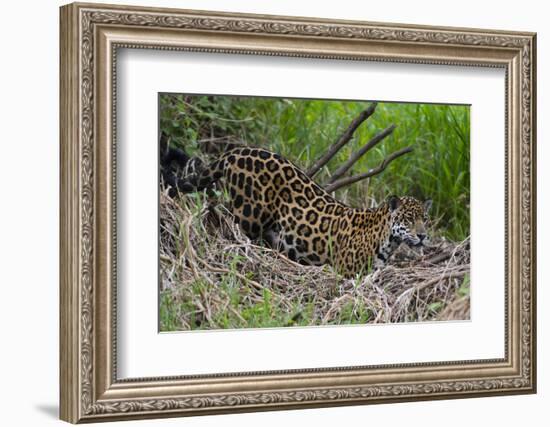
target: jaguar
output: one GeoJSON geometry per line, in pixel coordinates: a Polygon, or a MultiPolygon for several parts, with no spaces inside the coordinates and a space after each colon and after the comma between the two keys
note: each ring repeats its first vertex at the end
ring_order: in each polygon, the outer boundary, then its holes
{"type": "Polygon", "coordinates": [[[317,184],[298,166],[276,153],[261,148],[237,147],[224,152],[210,164],[186,177],[178,189],[184,193],[196,192],[211,188],[215,183],[220,182],[229,196],[229,208],[243,232],[252,239],[262,239],[270,246],[279,250],[292,260],[302,264],[317,265],[330,264],[343,275],[349,277],[383,266],[401,243],[416,247],[424,245],[428,239],[426,229],[432,200],[422,202],[410,196],[390,196],[375,208],[353,208],[339,201],[317,184]]]}

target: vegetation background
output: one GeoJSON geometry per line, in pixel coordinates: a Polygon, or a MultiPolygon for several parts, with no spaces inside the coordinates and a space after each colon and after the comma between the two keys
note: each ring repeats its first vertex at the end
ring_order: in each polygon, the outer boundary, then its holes
{"type": "MultiPolygon", "coordinates": [[[[330,174],[356,150],[376,134],[392,124],[397,126],[394,132],[359,160],[352,169],[352,174],[364,172],[376,166],[391,153],[407,146],[414,146],[414,151],[392,162],[383,173],[339,191],[337,197],[356,207],[371,205],[373,200],[379,201],[391,194],[414,196],[422,200],[430,198],[434,201],[432,216],[438,219],[438,231],[450,239],[462,240],[469,235],[470,161],[470,107],[461,105],[417,104],[379,102],[375,113],[356,130],[355,136],[315,178],[319,182],[324,182],[330,174]]],[[[369,105],[365,102],[218,96],[197,96],[162,94],[160,98],[160,125],[173,144],[193,155],[197,154],[199,141],[231,136],[247,144],[269,148],[305,168],[322,155],[338,138],[357,115],[369,105]]]]}
{"type": "MultiPolygon", "coordinates": [[[[354,138],[314,177],[317,182],[324,183],[339,166],[355,151],[384,129],[393,124],[397,127],[389,136],[354,164],[348,175],[365,172],[377,166],[390,154],[411,145],[415,150],[395,160],[380,174],[337,191],[335,197],[354,207],[372,207],[390,195],[411,195],[421,200],[432,199],[432,235],[460,243],[469,237],[470,163],[470,107],[465,105],[410,104],[404,103],[378,102],[375,113],[355,131],[354,138]]],[[[168,94],[160,94],[159,98],[160,108],[160,130],[170,138],[170,144],[183,150],[190,155],[208,159],[200,149],[201,144],[213,141],[233,141],[271,149],[306,169],[330,147],[369,103],[362,101],[346,101],[168,94]]],[[[190,295],[174,297],[173,289],[161,291],[161,330],[209,328],[278,326],[288,324],[297,309],[301,314],[302,324],[316,324],[309,316],[304,316],[303,307],[291,308],[281,318],[276,310],[271,310],[274,298],[270,293],[260,296],[260,312],[268,312],[263,318],[253,306],[249,321],[242,318],[242,312],[248,313],[250,307],[243,307],[239,296],[228,295],[230,301],[236,300],[233,309],[241,314],[229,321],[225,312],[225,321],[208,319],[180,322],[186,311],[198,312],[196,305],[187,300],[197,293],[204,292],[209,283],[193,281],[194,289],[190,295]]],[[[336,319],[338,323],[354,323],[368,321],[370,315],[357,308],[356,313],[336,319]]],[[[183,202],[186,209],[201,208],[206,200],[194,196],[183,202]]],[[[445,309],[444,304],[436,302],[432,308],[433,314],[445,309]]],[[[467,276],[457,285],[464,297],[464,285],[469,285],[467,276]]],[[[236,278],[235,291],[245,285],[246,280],[236,278]]],[[[236,271],[242,267],[237,259],[234,264],[236,271]]],[[[422,320],[410,315],[407,320],[422,320]]]]}

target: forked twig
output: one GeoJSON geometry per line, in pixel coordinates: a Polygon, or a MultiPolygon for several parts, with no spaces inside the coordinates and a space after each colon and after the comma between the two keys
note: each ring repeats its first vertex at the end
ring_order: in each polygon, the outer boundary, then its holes
{"type": "Polygon", "coordinates": [[[349,159],[341,166],[336,170],[329,180],[328,184],[335,182],[345,174],[364,154],[376,146],[380,142],[394,131],[397,126],[393,124],[381,132],[374,136],[368,143],[363,146],[357,151],[351,155],[349,159]]]}
{"type": "Polygon", "coordinates": [[[342,147],[350,141],[357,128],[374,113],[377,105],[377,102],[372,102],[369,107],[361,112],[352,122],[336,142],[330,147],[328,151],[315,162],[306,172],[309,177],[313,177],[321,168],[327,164],[342,147]]]}
{"type": "Polygon", "coordinates": [[[393,153],[383,160],[380,165],[364,173],[340,179],[323,187],[328,192],[332,192],[337,190],[343,187],[376,175],[382,172],[391,162],[399,157],[412,151],[414,149],[411,147],[406,147],[393,153]]]}

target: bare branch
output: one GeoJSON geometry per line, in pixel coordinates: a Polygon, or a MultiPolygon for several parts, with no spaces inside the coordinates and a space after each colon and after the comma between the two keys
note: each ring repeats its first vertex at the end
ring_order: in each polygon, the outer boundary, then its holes
{"type": "Polygon", "coordinates": [[[306,172],[309,177],[313,177],[323,166],[327,164],[342,147],[351,140],[356,129],[376,111],[377,102],[372,102],[369,107],[361,112],[352,122],[346,130],[340,137],[337,142],[332,145],[329,150],[310,167],[306,172]]]}
{"type": "Polygon", "coordinates": [[[443,252],[422,261],[424,263],[433,265],[448,260],[454,254],[451,252],[443,252]]]}
{"type": "Polygon", "coordinates": [[[375,168],[368,171],[367,172],[349,177],[343,178],[330,184],[325,186],[324,189],[328,192],[332,192],[344,187],[373,176],[378,174],[385,170],[386,168],[391,162],[399,157],[412,151],[414,149],[411,147],[406,147],[393,153],[383,160],[381,164],[375,168]]]}
{"type": "Polygon", "coordinates": [[[347,161],[341,166],[337,169],[331,177],[328,182],[330,184],[337,181],[341,177],[367,152],[376,146],[380,142],[389,135],[395,130],[396,126],[392,124],[392,125],[385,129],[381,132],[376,135],[366,144],[360,148],[357,152],[353,153],[347,161]]]}

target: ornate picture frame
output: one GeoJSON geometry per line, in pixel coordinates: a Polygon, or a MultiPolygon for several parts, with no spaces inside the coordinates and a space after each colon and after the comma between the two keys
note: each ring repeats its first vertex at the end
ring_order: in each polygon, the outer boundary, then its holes
{"type": "Polygon", "coordinates": [[[536,127],[536,34],[528,33],[344,21],[75,3],[61,7],[60,134],[61,138],[60,301],[60,350],[61,418],[72,423],[267,410],[529,393],[536,392],[536,127]],[[116,292],[117,241],[116,228],[116,74],[117,48],[165,50],[400,63],[495,67],[505,70],[506,137],[505,194],[505,324],[504,357],[498,359],[332,368],[171,377],[119,379],[117,375],[116,292]]]}

